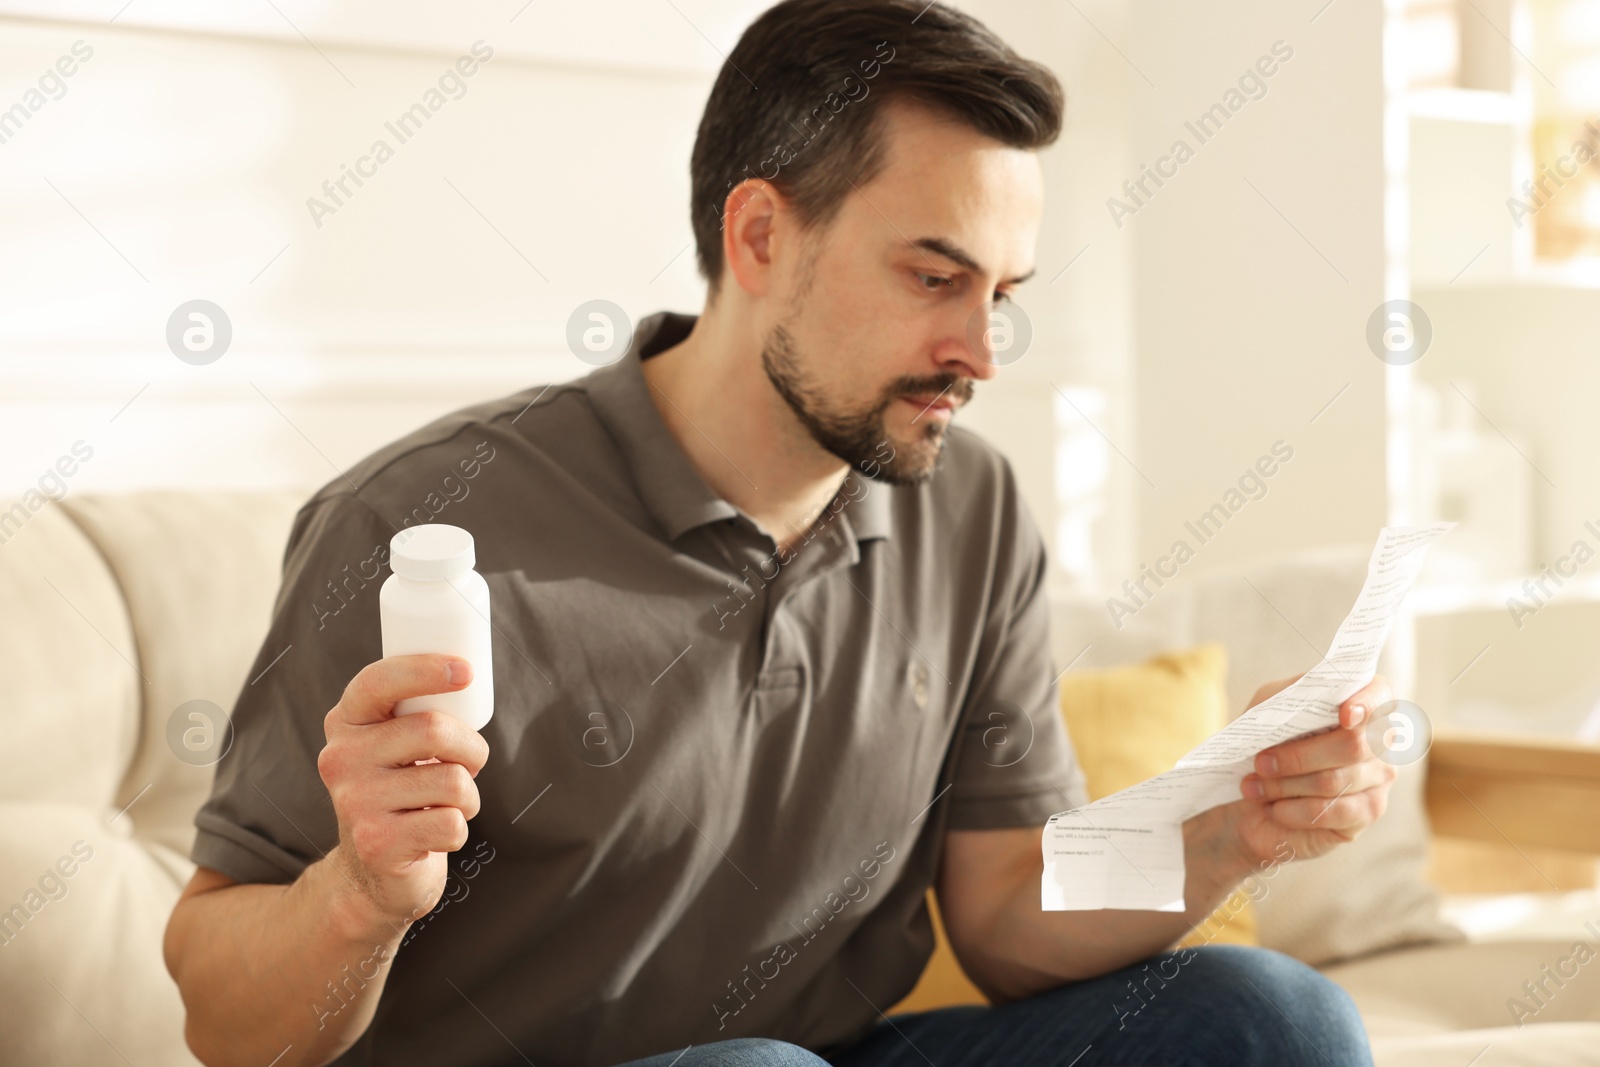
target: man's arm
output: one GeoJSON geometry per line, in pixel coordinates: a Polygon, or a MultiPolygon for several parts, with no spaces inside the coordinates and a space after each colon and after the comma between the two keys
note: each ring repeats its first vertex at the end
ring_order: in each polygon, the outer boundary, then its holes
{"type": "MultiPolygon", "coordinates": [[[[1205,811],[1184,823],[1186,875],[1184,913],[1111,909],[1086,912],[1044,912],[1039,904],[1043,861],[1040,828],[948,832],[936,888],[950,944],[970,978],[994,1002],[1018,999],[1070,982],[1098,976],[1162,952],[1205,919],[1242,879],[1262,864],[1274,863],[1286,843],[1296,858],[1312,858],[1354,838],[1381,815],[1396,769],[1373,757],[1361,729],[1374,709],[1390,699],[1390,686],[1380,675],[1340,707],[1341,728],[1274,747],[1257,755],[1256,771],[1241,782],[1242,800],[1205,811]]],[[[1292,678],[1259,689],[1251,706],[1292,683],[1292,678]]]]}
{"type": "Polygon", "coordinates": [[[470,664],[449,656],[419,655],[382,659],[359,672],[323,722],[327,741],[316,762],[338,818],[339,843],[289,885],[242,884],[201,866],[183,893],[167,925],[163,954],[187,1009],[185,1037],[196,1056],[211,1067],[233,1064],[284,1067],[325,1064],[350,1047],[369,1026],[395,951],[409,923],[435,906],[444,890],[447,853],[461,848],[480,805],[474,778],[487,760],[487,745],[480,735],[450,716],[428,711],[395,718],[392,707],[402,698],[456,691],[470,682],[470,664]]]}
{"type": "Polygon", "coordinates": [[[1248,872],[1248,867],[1235,871],[1214,856],[1198,862],[1205,830],[1191,830],[1204,816],[1184,824],[1187,858],[1184,913],[1124,910],[1043,912],[1040,907],[1040,882],[1044,869],[1039,839],[1044,827],[947,833],[937,890],[940,909],[950,942],[966,973],[993,1003],[1024,998],[1069,982],[1093,978],[1159,953],[1205,919],[1248,872]]]}
{"type": "Polygon", "coordinates": [[[350,1047],[369,1025],[404,927],[385,924],[346,888],[332,852],[288,885],[240,884],[211,869],[199,867],[180,898],[165,934],[164,955],[188,1009],[184,1036],[195,1055],[211,1067],[232,1063],[291,1065],[324,1064],[350,1047]],[[350,982],[350,974],[374,976],[350,982]]]}

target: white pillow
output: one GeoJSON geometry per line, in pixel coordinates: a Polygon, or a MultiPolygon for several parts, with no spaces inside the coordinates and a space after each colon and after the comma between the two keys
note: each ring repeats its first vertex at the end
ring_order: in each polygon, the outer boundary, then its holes
{"type": "Polygon", "coordinates": [[[1266,884],[1267,890],[1255,906],[1260,943],[1317,967],[1404,945],[1462,941],[1462,931],[1440,918],[1440,900],[1434,887],[1426,880],[1429,829],[1423,800],[1426,760],[1400,769],[1385,814],[1355,841],[1318,858],[1283,864],[1266,884]]]}

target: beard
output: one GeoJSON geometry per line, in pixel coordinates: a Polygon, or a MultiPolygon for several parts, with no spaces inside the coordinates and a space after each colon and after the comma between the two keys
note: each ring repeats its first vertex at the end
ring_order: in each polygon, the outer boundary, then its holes
{"type": "Polygon", "coordinates": [[[926,482],[936,470],[945,445],[945,426],[933,418],[919,426],[913,420],[911,441],[892,441],[887,429],[886,414],[900,397],[946,395],[959,406],[971,399],[974,388],[971,378],[950,374],[923,377],[903,376],[892,381],[872,404],[864,408],[849,409],[831,402],[817,383],[806,376],[791,334],[781,324],[774,327],[762,346],[761,360],[768,379],[818,445],[869,478],[900,487],[926,482]],[[889,459],[883,458],[884,446],[889,445],[889,459]]]}

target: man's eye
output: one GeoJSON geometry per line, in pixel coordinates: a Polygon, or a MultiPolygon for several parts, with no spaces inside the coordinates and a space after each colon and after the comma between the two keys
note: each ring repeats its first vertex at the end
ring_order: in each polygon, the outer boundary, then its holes
{"type": "Polygon", "coordinates": [[[992,305],[997,306],[1004,302],[1010,301],[1010,293],[996,291],[992,299],[992,305]]]}
{"type": "Polygon", "coordinates": [[[949,285],[953,282],[949,277],[918,273],[917,277],[924,282],[925,288],[931,291],[939,284],[949,285]],[[932,281],[933,285],[929,284],[932,281]]]}

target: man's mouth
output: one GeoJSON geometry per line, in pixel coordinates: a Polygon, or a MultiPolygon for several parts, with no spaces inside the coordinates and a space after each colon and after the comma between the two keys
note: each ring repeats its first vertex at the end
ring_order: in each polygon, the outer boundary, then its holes
{"type": "Polygon", "coordinates": [[[948,417],[959,405],[957,399],[948,390],[942,393],[919,395],[903,395],[899,398],[916,409],[919,413],[918,417],[948,417]]]}
{"type": "Polygon", "coordinates": [[[908,402],[930,410],[952,410],[955,406],[955,402],[946,395],[909,395],[902,398],[908,402]]]}

